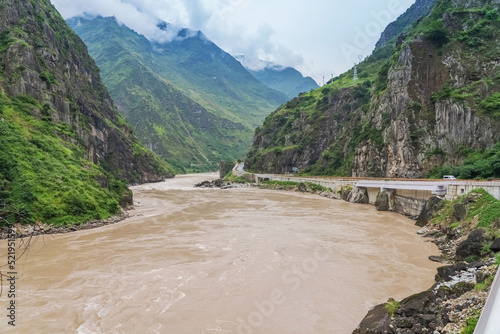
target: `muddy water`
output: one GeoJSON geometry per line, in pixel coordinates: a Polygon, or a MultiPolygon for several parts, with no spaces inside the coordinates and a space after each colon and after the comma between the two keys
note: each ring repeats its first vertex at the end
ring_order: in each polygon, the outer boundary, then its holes
{"type": "MultiPolygon", "coordinates": [[[[134,187],[135,199],[141,204],[132,212],[135,216],[121,223],[97,229],[41,238],[17,266],[16,327],[7,326],[5,289],[1,299],[0,333],[323,333],[351,333],[370,307],[393,297],[397,299],[430,287],[437,266],[426,258],[438,253],[437,248],[417,235],[412,221],[397,214],[377,212],[373,206],[353,204],[323,198],[314,195],[253,189],[212,190],[191,188],[194,183],[207,179],[207,175],[180,176],[164,183],[134,187]]],[[[0,261],[5,262],[6,241],[0,243],[0,261]]]]}

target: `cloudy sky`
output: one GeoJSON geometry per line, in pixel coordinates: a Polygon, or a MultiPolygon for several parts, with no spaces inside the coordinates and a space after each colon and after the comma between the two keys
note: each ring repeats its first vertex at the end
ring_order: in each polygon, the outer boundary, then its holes
{"type": "Polygon", "coordinates": [[[285,66],[294,66],[306,76],[311,76],[320,84],[329,79],[351,68],[359,55],[366,56],[370,54],[384,27],[406,10],[416,0],[236,0],[50,0],[65,19],[85,13],[93,15],[114,16],[121,22],[150,39],[164,42],[171,38],[172,33],[159,31],[156,26],[161,19],[178,27],[200,30],[211,40],[224,50],[234,55],[244,55],[250,66],[259,67],[258,59],[269,61],[285,66]]]}

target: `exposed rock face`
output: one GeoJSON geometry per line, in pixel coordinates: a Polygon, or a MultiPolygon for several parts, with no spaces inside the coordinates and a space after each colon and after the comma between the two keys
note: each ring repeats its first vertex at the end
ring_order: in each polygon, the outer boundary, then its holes
{"type": "Polygon", "coordinates": [[[417,217],[416,225],[422,227],[428,224],[429,223],[429,219],[437,213],[442,207],[442,199],[438,197],[431,197],[425,204],[418,218],[417,217]]]}
{"type": "Polygon", "coordinates": [[[0,33],[17,39],[11,40],[5,51],[0,54],[0,60],[5,66],[3,75],[6,79],[1,82],[2,89],[9,97],[24,96],[38,100],[44,106],[37,117],[49,117],[53,122],[65,124],[76,133],[76,137],[60,134],[61,139],[84,146],[87,153],[85,158],[96,164],[102,164],[108,171],[131,182],[146,182],[163,180],[167,175],[149,153],[138,146],[137,141],[129,127],[119,115],[100,78],[98,69],[89,55],[84,44],[66,24],[48,0],[25,1],[9,0],[0,0],[0,33]]]}
{"type": "MultiPolygon", "coordinates": [[[[375,122],[374,126],[383,133],[385,147],[381,150],[371,142],[359,144],[354,157],[353,176],[373,176],[384,175],[390,177],[422,177],[434,166],[445,164],[455,165],[461,162],[457,147],[468,147],[474,150],[483,150],[493,146],[500,138],[500,129],[492,125],[492,121],[477,114],[472,105],[449,98],[432,103],[432,93],[442,91],[450,81],[452,87],[460,87],[468,85],[473,81],[466,75],[479,65],[464,59],[454,50],[440,56],[440,50],[427,40],[421,39],[409,44],[401,50],[397,64],[390,69],[388,75],[388,92],[382,96],[371,116],[372,120],[387,111],[391,114],[391,123],[385,129],[375,122]]],[[[485,91],[485,97],[492,92],[485,91]]],[[[499,64],[493,66],[498,68],[499,64]]]]}
{"type": "Polygon", "coordinates": [[[231,173],[233,166],[234,168],[234,163],[226,161],[222,161],[219,165],[219,176],[221,179],[225,177],[230,171],[231,173]]]}
{"type": "Polygon", "coordinates": [[[394,333],[393,329],[390,326],[390,317],[386,309],[384,304],[376,306],[367,313],[366,317],[362,321],[356,330],[353,331],[353,334],[377,334],[394,333]]]}
{"type": "Polygon", "coordinates": [[[484,229],[480,228],[471,232],[465,241],[461,242],[458,246],[456,253],[457,259],[464,259],[471,256],[479,256],[483,253],[483,248],[489,240],[487,233],[484,229]]]}
{"type": "Polygon", "coordinates": [[[367,191],[368,190],[364,187],[355,187],[351,189],[346,189],[342,190],[342,198],[343,200],[348,202],[361,204],[365,204],[369,203],[369,199],[367,191]]]}
{"type": "Polygon", "coordinates": [[[496,252],[500,252],[500,238],[496,238],[493,243],[490,247],[490,250],[496,253],[496,252]]]}
{"type": "MultiPolygon", "coordinates": [[[[246,160],[247,168],[262,172],[291,172],[292,166],[313,174],[340,175],[362,177],[395,177],[416,178],[426,176],[434,167],[446,165],[460,165],[469,151],[484,151],[500,141],[500,126],[492,114],[484,111],[482,101],[496,95],[500,90],[496,77],[500,69],[498,48],[500,37],[491,33],[482,48],[492,52],[481,52],[473,44],[470,22],[476,22],[485,17],[484,1],[444,2],[428,16],[438,25],[442,24],[440,40],[430,33],[403,35],[400,41],[375,51],[373,55],[359,65],[360,79],[349,86],[352,71],[313,93],[302,95],[284,105],[266,119],[263,126],[256,131],[253,146],[246,160]],[[368,65],[379,68],[377,80],[362,79],[362,71],[369,72],[368,65]],[[384,56],[392,59],[383,62],[382,52],[388,52],[384,56]],[[464,35],[471,40],[467,43],[461,42],[464,35]]],[[[422,30],[431,29],[424,19],[422,30]]],[[[497,29],[493,19],[490,29],[497,29]]]]}
{"type": "Polygon", "coordinates": [[[380,211],[390,211],[392,202],[390,197],[391,195],[392,194],[386,191],[381,191],[377,196],[376,200],[374,204],[377,210],[380,211]]]}

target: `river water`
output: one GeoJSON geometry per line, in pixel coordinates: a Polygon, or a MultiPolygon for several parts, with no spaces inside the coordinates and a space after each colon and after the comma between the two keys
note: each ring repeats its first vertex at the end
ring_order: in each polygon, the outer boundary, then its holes
{"type": "MultiPolygon", "coordinates": [[[[417,235],[414,222],[398,214],[376,211],[373,206],[346,203],[309,194],[243,188],[226,190],[214,189],[194,189],[193,184],[209,178],[215,178],[215,174],[183,175],[162,183],[132,187],[137,205],[132,217],[120,223],[96,229],[39,238],[27,255],[17,262],[16,301],[16,327],[8,326],[6,285],[5,278],[0,311],[0,333],[271,333],[350,333],[359,323],[371,306],[384,302],[390,297],[399,299],[428,288],[432,285],[436,266],[427,256],[439,254],[436,246],[417,235]]],[[[0,241],[0,263],[6,263],[7,242],[0,241]]]]}

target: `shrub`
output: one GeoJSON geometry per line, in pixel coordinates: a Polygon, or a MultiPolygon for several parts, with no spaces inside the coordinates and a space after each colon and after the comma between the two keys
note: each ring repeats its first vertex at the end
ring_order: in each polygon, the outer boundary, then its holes
{"type": "Polygon", "coordinates": [[[391,317],[394,317],[395,313],[399,308],[400,304],[400,302],[393,299],[394,298],[389,298],[389,299],[386,304],[385,307],[388,313],[391,317]]]}

